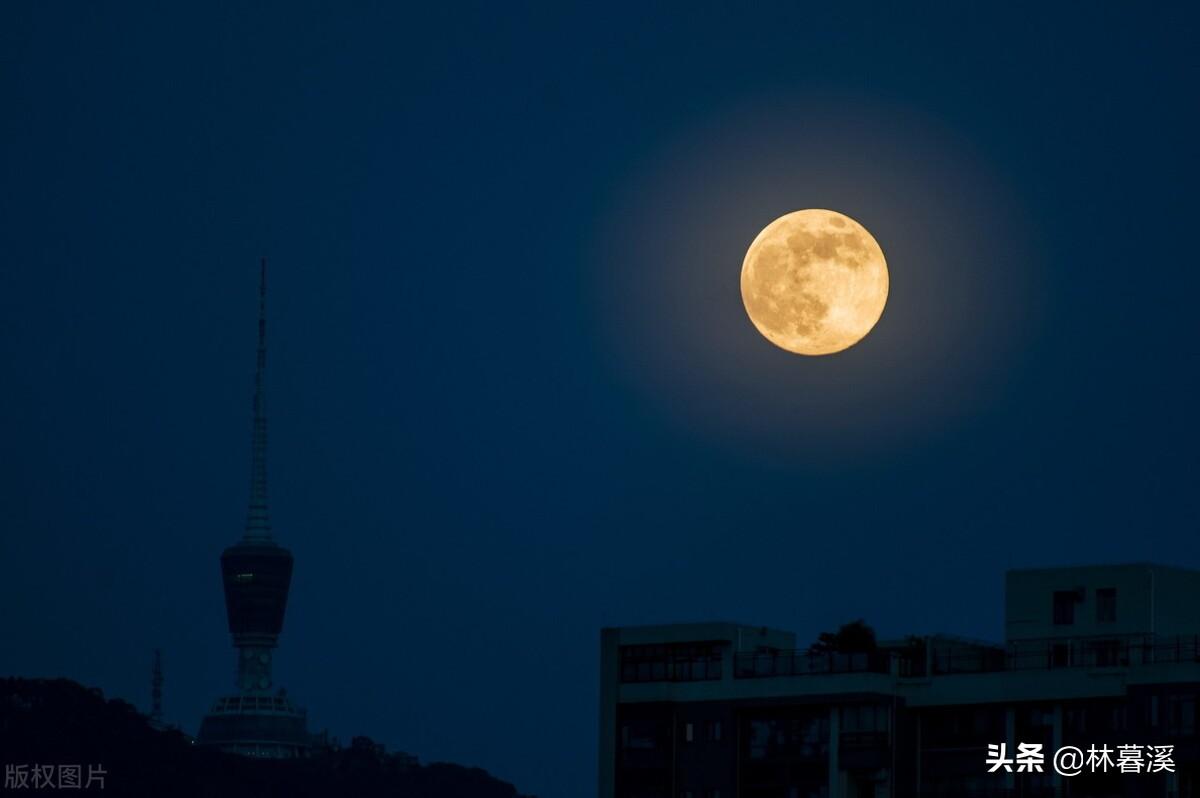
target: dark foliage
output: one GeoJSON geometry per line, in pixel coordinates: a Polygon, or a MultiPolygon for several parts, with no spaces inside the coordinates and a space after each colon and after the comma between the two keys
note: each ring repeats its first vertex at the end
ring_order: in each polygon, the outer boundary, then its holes
{"type": "Polygon", "coordinates": [[[97,795],[196,798],[328,798],[344,796],[350,798],[520,798],[513,786],[492,777],[483,770],[442,763],[422,765],[405,753],[390,753],[366,737],[355,737],[349,747],[323,747],[308,759],[288,761],[260,761],[199,748],[181,731],[156,729],[131,705],[118,699],[106,700],[98,690],[90,690],[68,679],[40,680],[0,678],[0,759],[4,765],[82,764],[85,777],[89,765],[101,765],[106,772],[104,790],[91,789],[97,795]]]}
{"type": "Polygon", "coordinates": [[[830,652],[847,654],[872,652],[876,650],[876,637],[873,629],[862,618],[842,625],[836,633],[824,632],[820,634],[818,640],[810,647],[810,651],[816,653],[830,652]]]}

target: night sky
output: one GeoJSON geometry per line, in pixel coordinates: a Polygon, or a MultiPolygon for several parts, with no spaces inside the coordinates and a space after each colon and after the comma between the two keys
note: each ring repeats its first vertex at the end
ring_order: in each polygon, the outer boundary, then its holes
{"type": "Polygon", "coordinates": [[[247,493],[258,257],[270,258],[268,389],[271,503],[275,534],[297,557],[276,679],[309,711],[310,725],[343,738],[362,733],[423,758],[478,765],[544,798],[592,795],[595,789],[598,630],[603,626],[723,618],[796,630],[803,639],[861,616],[886,636],[938,631],[1000,640],[1006,567],[1148,560],[1197,567],[1198,332],[1198,11],[1173,3],[1145,12],[1126,4],[871,9],[837,2],[739,11],[713,4],[578,10],[497,5],[422,10],[397,4],[161,5],[5,3],[0,21],[0,613],[0,674],[70,677],[146,707],[153,648],[165,650],[167,718],[193,732],[212,698],[233,687],[234,657],[225,623],[218,554],[241,535],[247,493]],[[827,359],[792,356],[766,343],[745,317],[737,282],[745,247],[776,216],[803,207],[835,208],[863,222],[888,255],[892,292],[881,322],[860,345],[827,359]]]}

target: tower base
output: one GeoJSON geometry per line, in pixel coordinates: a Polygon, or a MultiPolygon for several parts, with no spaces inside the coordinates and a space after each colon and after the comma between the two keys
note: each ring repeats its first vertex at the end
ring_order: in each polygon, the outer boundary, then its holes
{"type": "Polygon", "coordinates": [[[312,746],[312,737],[307,730],[305,711],[295,706],[285,694],[243,694],[218,698],[209,713],[203,718],[197,738],[197,744],[214,747],[230,753],[263,758],[283,759],[307,756],[312,746]]]}

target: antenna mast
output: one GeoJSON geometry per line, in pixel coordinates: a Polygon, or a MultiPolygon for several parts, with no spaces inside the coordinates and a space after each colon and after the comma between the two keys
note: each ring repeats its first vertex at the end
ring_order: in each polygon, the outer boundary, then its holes
{"type": "Polygon", "coordinates": [[[251,489],[244,538],[248,540],[270,541],[271,536],[267,505],[267,476],[266,471],[267,425],[264,389],[264,382],[266,363],[266,257],[260,263],[258,341],[254,390],[253,411],[251,489]]]}

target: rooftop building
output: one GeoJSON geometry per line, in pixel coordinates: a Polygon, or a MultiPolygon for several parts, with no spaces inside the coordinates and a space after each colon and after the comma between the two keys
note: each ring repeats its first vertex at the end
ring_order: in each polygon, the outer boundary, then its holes
{"type": "Polygon", "coordinates": [[[601,633],[600,798],[998,798],[1002,796],[1053,796],[1189,798],[1200,795],[1200,741],[1196,726],[1200,679],[1200,572],[1158,565],[1124,565],[1010,571],[1006,580],[1004,642],[991,643],[944,635],[913,636],[847,650],[800,648],[791,632],[731,623],[700,623],[603,629],[601,633]],[[1053,752],[1068,744],[1086,751],[1090,745],[1172,745],[1173,772],[1101,772],[1062,777],[1052,767],[1053,752]],[[988,772],[988,745],[1004,744],[1011,757],[1018,743],[1041,744],[1046,758],[1042,772],[988,772]]]}

